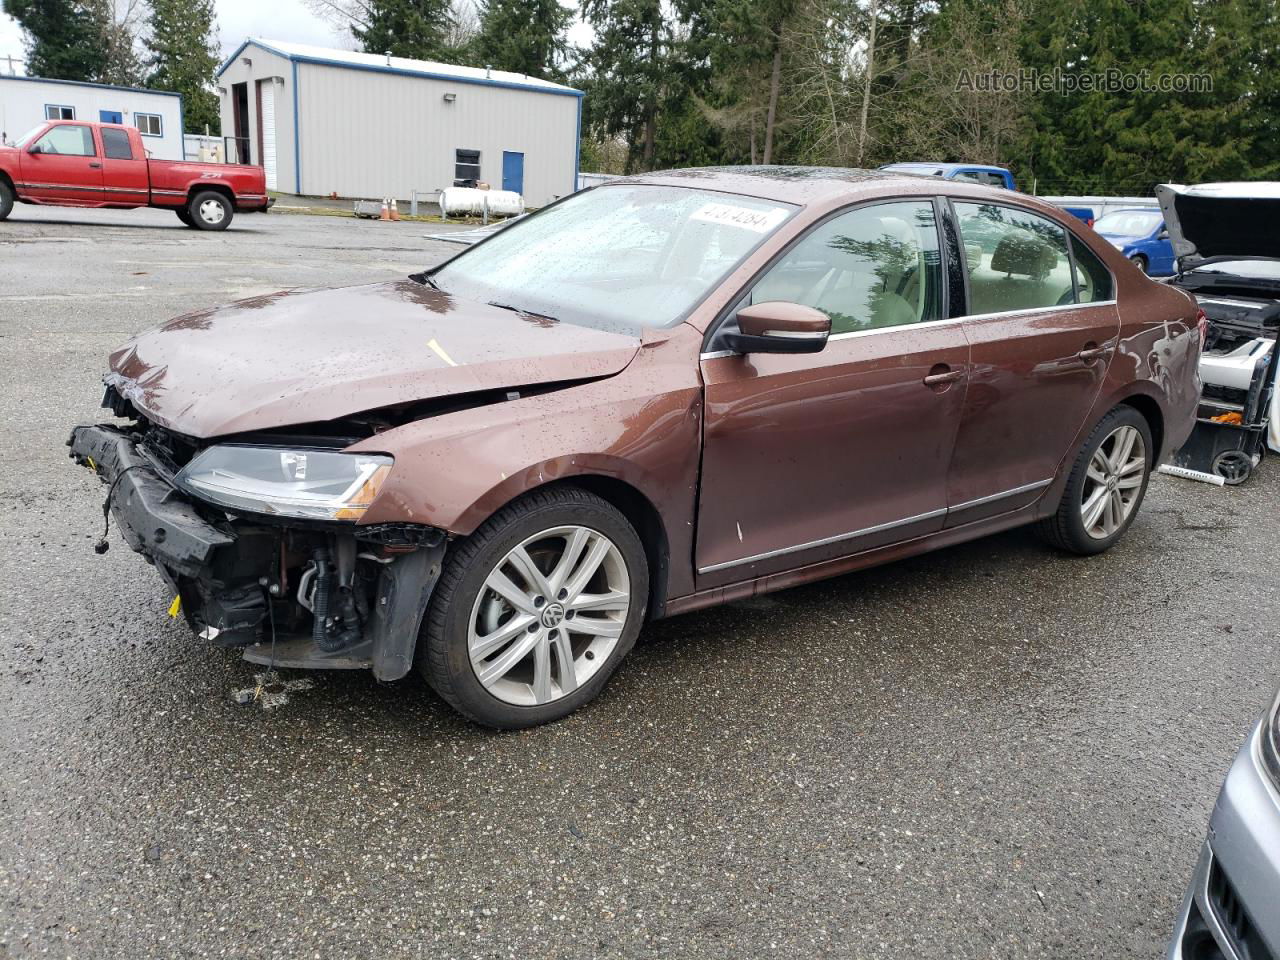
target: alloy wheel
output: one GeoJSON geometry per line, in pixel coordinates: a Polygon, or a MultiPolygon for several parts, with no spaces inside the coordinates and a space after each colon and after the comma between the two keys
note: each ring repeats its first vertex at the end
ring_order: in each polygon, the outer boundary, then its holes
{"type": "Polygon", "coordinates": [[[630,605],[630,577],[620,549],[607,536],[589,527],[573,525],[553,528],[536,534],[515,547],[490,571],[474,603],[468,623],[468,655],[477,679],[492,696],[507,703],[526,706],[547,704],[572,694],[606,663],[622,635],[630,605]]]}
{"type": "Polygon", "coordinates": [[[1147,464],[1145,444],[1140,432],[1132,426],[1122,425],[1110,433],[1097,448],[1090,460],[1082,490],[1081,515],[1084,529],[1090,537],[1101,540],[1111,537],[1122,527],[1134,510],[1145,479],[1147,464]]]}
{"type": "Polygon", "coordinates": [[[218,201],[210,199],[201,203],[198,209],[199,215],[204,222],[213,225],[221,223],[225,216],[225,210],[222,204],[218,201]]]}

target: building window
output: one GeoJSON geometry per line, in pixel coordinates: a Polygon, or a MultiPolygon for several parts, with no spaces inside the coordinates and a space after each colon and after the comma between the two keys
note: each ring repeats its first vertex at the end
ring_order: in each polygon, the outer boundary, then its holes
{"type": "Polygon", "coordinates": [[[143,136],[161,137],[163,135],[162,120],[161,116],[157,115],[142,113],[135,113],[135,125],[143,136]]]}
{"type": "Polygon", "coordinates": [[[75,110],[73,106],[55,105],[45,105],[45,116],[46,120],[75,120],[75,110]]]}
{"type": "Polygon", "coordinates": [[[133,156],[129,136],[126,131],[112,128],[103,128],[100,130],[105,156],[109,159],[133,160],[133,156]]]}
{"type": "Polygon", "coordinates": [[[476,150],[456,149],[455,154],[455,185],[471,185],[480,180],[480,152],[476,150]]]}

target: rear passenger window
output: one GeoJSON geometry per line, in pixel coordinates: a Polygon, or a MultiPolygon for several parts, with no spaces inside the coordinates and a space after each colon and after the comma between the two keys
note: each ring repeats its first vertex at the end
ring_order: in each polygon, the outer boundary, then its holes
{"type": "Polygon", "coordinates": [[[918,323],[940,319],[942,280],[938,233],[932,202],[909,201],[863,207],[831,219],[797,242],[753,288],[749,302],[786,301],[812,306],[830,316],[833,334],[918,323]]]}
{"type": "Polygon", "coordinates": [[[1032,213],[998,205],[955,202],[955,206],[969,277],[969,314],[978,315],[1065,305],[1075,303],[1072,269],[1067,246],[1067,234],[1062,226],[1032,213]]]}
{"type": "Polygon", "coordinates": [[[125,131],[117,129],[101,128],[101,133],[105,156],[110,159],[119,159],[128,160],[133,159],[131,146],[128,135],[125,131]]]}
{"type": "Polygon", "coordinates": [[[1076,265],[1076,274],[1078,289],[1078,302],[1084,303],[1109,300],[1113,298],[1112,279],[1110,272],[1098,257],[1078,238],[1073,235],[1070,239],[1071,246],[1076,265]]]}

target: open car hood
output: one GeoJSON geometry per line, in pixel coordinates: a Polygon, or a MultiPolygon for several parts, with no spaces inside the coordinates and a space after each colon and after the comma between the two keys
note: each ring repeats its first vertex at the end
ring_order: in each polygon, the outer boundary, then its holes
{"type": "Polygon", "coordinates": [[[154,422],[188,436],[203,438],[324,421],[388,407],[468,393],[609,376],[624,370],[641,346],[639,337],[591,329],[466,301],[407,279],[401,281],[346,288],[275,293],[180,317],[135,338],[111,356],[106,382],[154,422]]]}
{"type": "Polygon", "coordinates": [[[1188,269],[1210,260],[1251,259],[1280,259],[1280,233],[1274,226],[1280,217],[1280,182],[1239,182],[1235,183],[1214,183],[1191,186],[1165,184],[1157,186],[1156,193],[1180,268],[1188,269]]]}

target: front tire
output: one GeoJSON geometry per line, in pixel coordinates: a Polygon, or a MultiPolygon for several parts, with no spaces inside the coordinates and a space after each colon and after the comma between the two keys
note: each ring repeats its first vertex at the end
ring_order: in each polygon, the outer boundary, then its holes
{"type": "Polygon", "coordinates": [[[1047,542],[1061,550],[1082,555],[1098,554],[1110,548],[1123,536],[1135,518],[1144,497],[1153,463],[1154,449],[1150,429],[1145,418],[1134,408],[1122,405],[1113,409],[1101,420],[1081,447],[1073,465],[1057,511],[1038,523],[1038,532],[1047,542]]]}
{"type": "Polygon", "coordinates": [[[12,187],[4,180],[0,178],[0,221],[7,219],[13,208],[15,201],[15,195],[12,187]]]}
{"type": "Polygon", "coordinates": [[[454,708],[475,722],[501,729],[520,729],[563,718],[595,697],[633,645],[644,621],[650,579],[645,551],[636,531],[619,511],[603,499],[575,487],[562,487],[530,494],[505,507],[451,549],[430,604],[420,640],[419,668],[430,685],[454,708]]]}
{"type": "Polygon", "coordinates": [[[1131,262],[1141,270],[1144,274],[1148,274],[1148,262],[1145,256],[1141,254],[1134,254],[1129,257],[1131,262]]]}
{"type": "Polygon", "coordinates": [[[209,231],[218,231],[225,230],[233,218],[234,212],[231,202],[225,195],[216,191],[205,191],[196,194],[191,200],[187,208],[188,215],[196,228],[209,231]]]}

